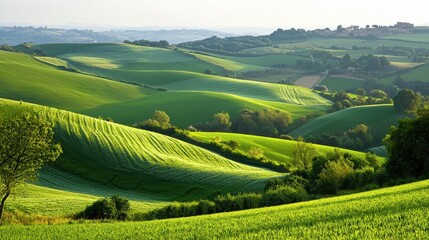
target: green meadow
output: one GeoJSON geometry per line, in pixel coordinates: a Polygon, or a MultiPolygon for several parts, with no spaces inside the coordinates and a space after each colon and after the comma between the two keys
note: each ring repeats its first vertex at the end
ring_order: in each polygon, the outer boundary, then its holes
{"type": "Polygon", "coordinates": [[[392,105],[371,105],[369,106],[362,106],[349,108],[325,115],[311,120],[296,130],[293,131],[289,134],[295,137],[301,136],[305,137],[314,136],[320,136],[324,134],[341,133],[353,128],[360,124],[364,124],[368,126],[370,130],[375,131],[374,137],[384,137],[389,130],[390,126],[397,124],[398,120],[407,116],[396,113],[392,105]]]}
{"type": "MultiPolygon", "coordinates": [[[[297,142],[295,141],[251,135],[230,133],[210,132],[194,132],[190,135],[196,139],[208,143],[212,141],[216,138],[220,138],[223,142],[235,141],[239,143],[238,150],[242,151],[243,153],[247,153],[252,147],[256,147],[262,149],[265,157],[269,160],[287,164],[294,165],[293,160],[293,152],[296,147],[297,142]]],[[[314,144],[319,154],[324,154],[328,152],[331,152],[336,148],[328,146],[314,144]]],[[[365,157],[365,153],[344,149],[339,149],[340,151],[347,152],[353,155],[360,157],[365,157]]]]}
{"type": "Polygon", "coordinates": [[[427,239],[429,225],[426,214],[429,210],[429,180],[409,184],[361,193],[280,206],[203,216],[142,222],[105,223],[29,226],[3,226],[0,230],[3,239],[44,239],[48,236],[53,239],[177,239],[312,239],[316,238],[325,239],[369,239],[427,239]]]}

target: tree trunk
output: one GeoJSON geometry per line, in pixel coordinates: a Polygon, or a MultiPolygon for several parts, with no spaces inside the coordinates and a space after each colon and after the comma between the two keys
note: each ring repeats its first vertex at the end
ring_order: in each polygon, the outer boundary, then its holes
{"type": "Polygon", "coordinates": [[[8,197],[9,197],[10,193],[10,191],[7,191],[5,195],[3,197],[0,204],[0,225],[2,224],[2,220],[4,208],[5,202],[8,197]]]}

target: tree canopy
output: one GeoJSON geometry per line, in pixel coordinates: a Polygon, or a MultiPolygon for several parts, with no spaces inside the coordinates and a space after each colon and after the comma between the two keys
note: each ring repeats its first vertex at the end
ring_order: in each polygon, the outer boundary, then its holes
{"type": "Polygon", "coordinates": [[[56,160],[62,152],[61,146],[54,143],[52,124],[40,119],[34,115],[26,113],[18,117],[0,122],[0,194],[1,198],[0,209],[0,224],[5,202],[14,188],[20,184],[28,180],[35,179],[38,171],[47,163],[56,160]]]}
{"type": "Polygon", "coordinates": [[[401,120],[398,127],[392,127],[389,133],[384,140],[385,145],[388,153],[388,159],[386,168],[389,173],[394,176],[413,176],[418,177],[428,175],[429,171],[429,108],[418,110],[418,117],[415,119],[409,119],[401,120]]]}

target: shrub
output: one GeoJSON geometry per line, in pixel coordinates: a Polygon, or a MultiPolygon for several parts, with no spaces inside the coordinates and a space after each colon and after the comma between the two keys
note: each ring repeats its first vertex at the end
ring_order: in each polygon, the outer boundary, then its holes
{"type": "Polygon", "coordinates": [[[117,195],[115,195],[110,198],[106,198],[98,200],[92,204],[86,207],[84,211],[76,215],[78,218],[93,219],[111,219],[124,220],[128,217],[128,213],[130,209],[130,204],[128,200],[117,195]]]}

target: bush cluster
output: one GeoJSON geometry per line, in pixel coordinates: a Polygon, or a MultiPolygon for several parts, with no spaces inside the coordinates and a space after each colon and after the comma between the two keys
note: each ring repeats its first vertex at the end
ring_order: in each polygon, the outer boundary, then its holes
{"type": "Polygon", "coordinates": [[[109,198],[105,198],[98,200],[92,204],[86,207],[84,211],[81,212],[76,215],[77,218],[92,219],[107,219],[126,220],[128,216],[130,208],[130,204],[128,200],[117,195],[113,195],[113,196],[109,198]]]}

